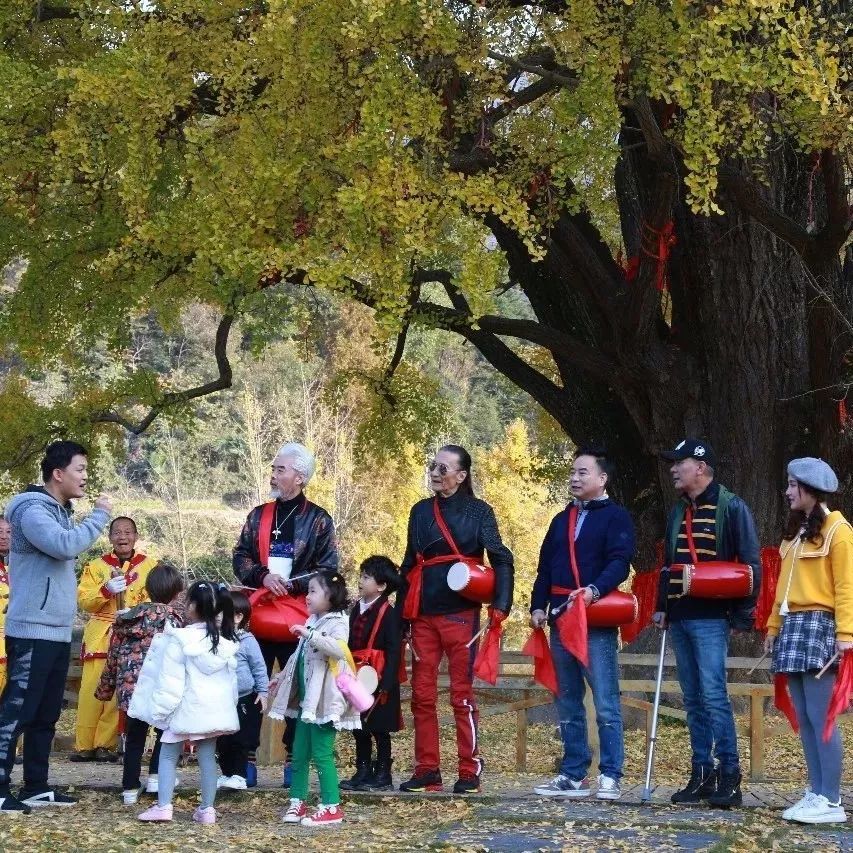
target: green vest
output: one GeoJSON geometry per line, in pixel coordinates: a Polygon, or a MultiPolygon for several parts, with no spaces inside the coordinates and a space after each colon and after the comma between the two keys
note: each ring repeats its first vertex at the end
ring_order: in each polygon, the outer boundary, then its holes
{"type": "MultiPolygon", "coordinates": [[[[681,498],[674,508],[673,523],[670,529],[667,544],[667,563],[673,563],[677,547],[677,538],[686,513],[689,499],[681,498]]],[[[726,511],[735,495],[720,484],[718,500],[715,516],[716,520],[715,529],[715,550],[719,551],[719,547],[723,537],[726,511]]]]}

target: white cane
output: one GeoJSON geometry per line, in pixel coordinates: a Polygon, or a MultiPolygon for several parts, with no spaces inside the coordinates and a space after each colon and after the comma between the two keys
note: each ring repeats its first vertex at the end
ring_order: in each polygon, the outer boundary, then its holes
{"type": "Polygon", "coordinates": [[[667,628],[662,628],[661,633],[661,643],[657,671],[655,692],[652,715],[652,723],[646,764],[645,783],[641,799],[642,802],[649,802],[651,798],[651,782],[659,715],[659,711],[666,646],[667,628]]]}

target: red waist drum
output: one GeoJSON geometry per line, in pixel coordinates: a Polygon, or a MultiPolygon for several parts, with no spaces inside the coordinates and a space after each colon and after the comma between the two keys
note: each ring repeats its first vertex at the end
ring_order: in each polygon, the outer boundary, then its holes
{"type": "Polygon", "coordinates": [[[453,564],[448,571],[447,582],[450,589],[472,601],[483,604],[490,604],[494,598],[495,584],[495,576],[492,567],[479,564],[459,561],[453,564]]]}
{"type": "Polygon", "coordinates": [[[251,594],[250,601],[252,607],[251,620],[251,631],[258,640],[295,643],[299,640],[289,629],[294,625],[305,624],[308,618],[307,603],[304,595],[295,596],[289,595],[277,597],[264,588],[260,588],[251,594]]]}
{"type": "Polygon", "coordinates": [[[681,596],[710,599],[734,599],[749,597],[753,591],[753,570],[748,564],[720,561],[709,561],[695,564],[676,564],[670,567],[670,585],[681,586],[681,596]]]}
{"type": "Polygon", "coordinates": [[[617,627],[635,622],[638,616],[638,601],[635,594],[614,590],[587,607],[587,624],[591,627],[607,628],[612,627],[617,627]]]}

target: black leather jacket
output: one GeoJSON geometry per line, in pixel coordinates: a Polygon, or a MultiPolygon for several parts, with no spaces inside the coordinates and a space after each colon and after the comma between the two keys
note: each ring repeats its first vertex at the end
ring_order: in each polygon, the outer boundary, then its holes
{"type": "MultiPolygon", "coordinates": [[[[294,557],[291,579],[319,570],[337,571],[339,567],[339,558],[333,520],[326,510],[305,499],[304,507],[294,516],[294,557]]],[[[260,587],[268,570],[260,563],[258,549],[258,532],[263,504],[250,511],[233,552],[233,571],[240,582],[249,587],[260,587]]],[[[301,595],[307,591],[307,581],[294,583],[294,592],[301,595]]]]}
{"type": "MultiPolygon", "coordinates": [[[[494,570],[496,580],[493,607],[508,613],[513,601],[514,569],[512,552],[502,543],[493,509],[487,502],[458,492],[447,498],[438,497],[440,509],[444,520],[462,554],[482,561],[485,551],[494,570]]],[[[436,524],[433,509],[433,497],[417,502],[411,510],[408,527],[407,549],[401,565],[401,575],[405,580],[415,562],[418,553],[426,558],[453,553],[436,524]]],[[[446,614],[469,610],[477,605],[450,589],[447,583],[447,573],[454,560],[449,560],[447,564],[438,564],[423,569],[421,612],[430,615],[446,614]]],[[[398,607],[401,608],[406,595],[398,594],[398,607]]]]}

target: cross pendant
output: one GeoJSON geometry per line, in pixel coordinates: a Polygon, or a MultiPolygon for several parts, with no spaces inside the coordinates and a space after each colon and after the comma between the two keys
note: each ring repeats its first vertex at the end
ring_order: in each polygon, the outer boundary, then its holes
{"type": "Polygon", "coordinates": [[[280,535],[280,531],[277,529],[276,528],[273,532],[273,534],[276,540],[277,541],[280,535]]]}

